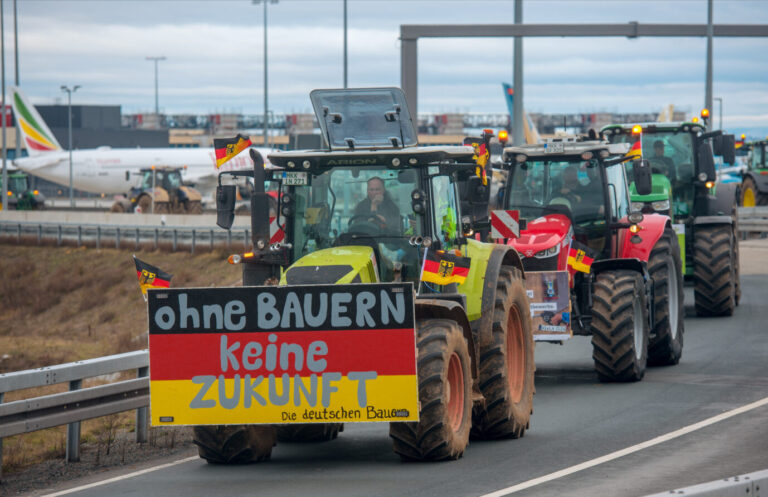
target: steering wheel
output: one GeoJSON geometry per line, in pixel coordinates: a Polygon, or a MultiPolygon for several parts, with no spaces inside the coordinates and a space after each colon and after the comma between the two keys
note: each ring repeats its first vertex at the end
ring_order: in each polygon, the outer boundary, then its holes
{"type": "Polygon", "coordinates": [[[377,226],[380,231],[387,225],[381,221],[378,216],[372,213],[368,214],[364,214],[354,215],[349,219],[348,223],[348,227],[351,227],[353,223],[356,224],[364,224],[358,221],[363,220],[365,224],[369,224],[377,226]]]}

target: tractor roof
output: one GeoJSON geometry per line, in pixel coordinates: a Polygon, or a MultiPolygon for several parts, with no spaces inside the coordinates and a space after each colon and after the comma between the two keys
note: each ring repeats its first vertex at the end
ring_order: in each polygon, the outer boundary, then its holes
{"type": "Polygon", "coordinates": [[[328,151],[316,150],[281,151],[270,154],[268,158],[273,165],[290,170],[310,170],[319,167],[345,166],[354,165],[360,166],[385,164],[395,168],[399,167],[404,168],[444,162],[474,164],[475,150],[470,146],[436,146],[432,147],[410,147],[395,149],[334,150],[328,151]]]}
{"type": "Polygon", "coordinates": [[[644,132],[663,131],[678,130],[683,127],[683,131],[693,131],[706,132],[706,127],[699,123],[680,121],[675,122],[657,122],[635,123],[612,124],[605,126],[601,129],[601,133],[608,134],[620,133],[622,132],[627,133],[631,132],[632,128],[637,125],[641,126],[644,132]],[[684,129],[687,125],[688,129],[684,129]]]}
{"type": "Polygon", "coordinates": [[[611,156],[626,154],[629,150],[629,144],[624,143],[616,144],[612,144],[605,141],[592,140],[588,141],[579,141],[567,139],[559,141],[550,141],[545,143],[510,147],[504,148],[503,155],[503,159],[504,163],[509,163],[513,161],[522,162],[531,157],[545,157],[550,158],[575,156],[580,157],[587,152],[591,152],[602,158],[607,158],[611,156]],[[526,156],[521,161],[519,157],[521,155],[526,156]]]}

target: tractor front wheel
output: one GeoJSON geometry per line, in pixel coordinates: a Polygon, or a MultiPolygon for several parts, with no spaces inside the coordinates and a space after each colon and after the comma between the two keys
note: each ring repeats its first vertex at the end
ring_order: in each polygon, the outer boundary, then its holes
{"type": "Polygon", "coordinates": [[[732,226],[728,224],[697,227],[694,233],[694,292],[696,313],[700,316],[731,316],[736,305],[738,269],[738,252],[734,249],[737,242],[734,236],[732,226]]]}
{"type": "Polygon", "coordinates": [[[528,425],[533,407],[534,383],[534,348],[528,299],[519,269],[502,267],[497,282],[492,322],[489,331],[479,330],[479,386],[485,401],[484,405],[475,410],[472,432],[473,437],[489,439],[522,437],[528,425]]]}
{"type": "Polygon", "coordinates": [[[275,430],[273,426],[267,425],[219,425],[217,426],[195,426],[193,430],[193,441],[198,447],[199,456],[209,463],[220,464],[245,464],[257,462],[267,459],[271,456],[272,449],[276,442],[275,430]]]}
{"type": "Polygon", "coordinates": [[[203,210],[202,205],[200,201],[188,201],[186,205],[186,211],[189,215],[190,214],[198,215],[203,213],[203,210]]]}
{"type": "Polygon", "coordinates": [[[684,326],[684,299],[681,256],[676,234],[673,229],[668,227],[651,251],[648,266],[648,270],[653,281],[654,289],[654,322],[648,346],[648,363],[652,365],[673,365],[678,363],[682,355],[684,326]]]}
{"type": "Polygon", "coordinates": [[[740,205],[743,207],[754,207],[757,205],[758,191],[754,180],[750,177],[746,177],[743,181],[741,187],[741,192],[740,205]]]}
{"type": "Polygon", "coordinates": [[[460,458],[468,444],[471,424],[472,388],[472,378],[470,374],[470,358],[467,344],[459,324],[449,319],[425,319],[417,321],[418,376],[419,384],[420,422],[394,422],[390,424],[390,436],[393,440],[393,450],[405,460],[447,460],[460,458]]]}
{"type": "Polygon", "coordinates": [[[628,270],[610,270],[599,273],[595,279],[592,312],[592,333],[593,359],[599,380],[605,382],[615,381],[619,382],[638,381],[643,378],[647,362],[649,333],[648,310],[644,283],[641,273],[628,270]]]}

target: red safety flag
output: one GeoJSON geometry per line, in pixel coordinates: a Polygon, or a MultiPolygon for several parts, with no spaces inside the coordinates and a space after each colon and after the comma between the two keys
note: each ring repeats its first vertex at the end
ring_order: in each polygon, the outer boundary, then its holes
{"type": "Polygon", "coordinates": [[[145,299],[147,298],[147,289],[152,288],[169,288],[170,282],[172,275],[163,271],[158,268],[143,261],[134,256],[134,260],[138,278],[142,293],[145,299]]]}
{"type": "Polygon", "coordinates": [[[421,281],[442,285],[447,285],[451,283],[462,284],[467,278],[469,271],[471,259],[466,257],[451,254],[444,251],[427,251],[425,258],[421,277],[421,281]]]}
{"type": "Polygon", "coordinates": [[[253,142],[248,137],[238,134],[235,138],[229,139],[214,139],[214,144],[216,160],[216,168],[221,167],[226,162],[250,146],[253,142]]]}

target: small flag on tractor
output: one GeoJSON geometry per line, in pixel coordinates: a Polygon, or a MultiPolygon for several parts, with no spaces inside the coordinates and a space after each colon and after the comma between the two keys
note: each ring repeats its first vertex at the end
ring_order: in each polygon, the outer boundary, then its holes
{"type": "Polygon", "coordinates": [[[632,146],[626,156],[633,159],[642,159],[642,150],[641,139],[638,139],[632,146]]]}
{"type": "Polygon", "coordinates": [[[453,283],[462,284],[468,275],[471,261],[471,259],[466,257],[450,254],[444,251],[429,251],[427,248],[422,271],[421,281],[442,285],[447,285],[453,283]]]}
{"type": "Polygon", "coordinates": [[[569,266],[571,266],[574,270],[586,273],[589,273],[596,254],[592,249],[574,240],[571,244],[567,261],[569,266]]]}
{"type": "Polygon", "coordinates": [[[252,144],[251,139],[239,134],[235,138],[229,139],[214,139],[214,144],[216,160],[216,168],[221,167],[226,162],[250,146],[252,144]]]}
{"type": "Polygon", "coordinates": [[[146,263],[134,256],[133,255],[140,287],[145,300],[147,299],[147,289],[152,288],[169,288],[170,282],[172,275],[163,271],[156,267],[146,263]]]}
{"type": "Polygon", "coordinates": [[[473,157],[477,164],[476,171],[476,175],[482,179],[484,186],[488,184],[486,169],[487,164],[490,162],[490,138],[493,133],[487,134],[486,134],[485,130],[482,138],[465,137],[464,141],[464,145],[468,145],[474,147],[475,154],[473,157]]]}
{"type": "Polygon", "coordinates": [[[491,237],[496,239],[519,238],[519,210],[493,210],[491,213],[491,237]]]}

